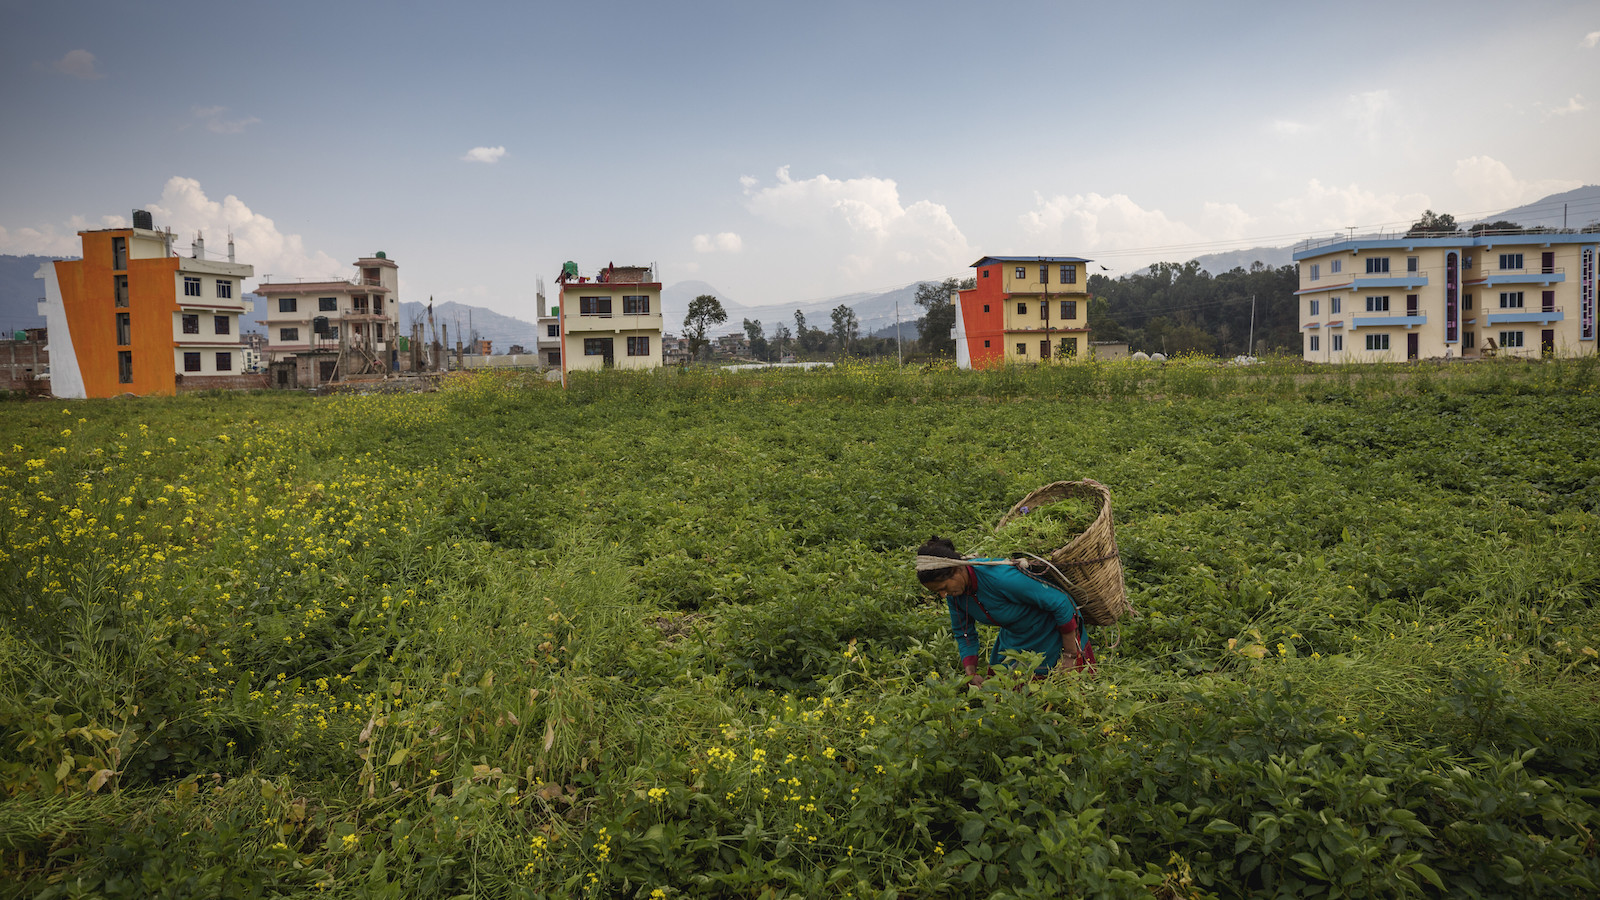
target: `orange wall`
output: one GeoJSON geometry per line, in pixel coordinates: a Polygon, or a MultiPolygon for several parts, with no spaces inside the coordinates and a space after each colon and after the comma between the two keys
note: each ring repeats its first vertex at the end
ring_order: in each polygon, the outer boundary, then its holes
{"type": "Polygon", "coordinates": [[[985,368],[1003,363],[1005,351],[1004,315],[1006,295],[1003,289],[1005,272],[1000,264],[978,268],[976,275],[976,288],[960,292],[961,314],[967,340],[969,357],[974,368],[985,368]],[[987,304],[990,312],[985,313],[982,308],[987,304]],[[985,339],[991,343],[989,347],[984,346],[985,339]]]}
{"type": "Polygon", "coordinates": [[[120,236],[131,241],[131,232],[95,232],[82,234],[83,260],[55,262],[65,312],[87,397],[110,397],[129,392],[140,395],[173,395],[175,391],[175,367],[172,335],[175,304],[177,258],[130,260],[128,271],[113,270],[112,238],[120,236]],[[129,350],[133,355],[133,381],[127,385],[118,381],[118,351],[129,350]],[[119,347],[116,342],[116,313],[126,312],[130,315],[131,345],[119,347]],[[128,274],[130,304],[126,310],[115,307],[115,275],[128,274]]]}

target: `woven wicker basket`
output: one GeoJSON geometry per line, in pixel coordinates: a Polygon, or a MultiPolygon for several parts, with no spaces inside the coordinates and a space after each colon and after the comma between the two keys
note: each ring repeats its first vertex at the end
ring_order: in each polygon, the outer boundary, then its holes
{"type": "Polygon", "coordinates": [[[1134,611],[1127,599],[1122,565],[1115,537],[1110,491],[1097,481],[1056,482],[1037,489],[1018,502],[995,526],[997,531],[1013,520],[1041,506],[1071,497],[1091,502],[1097,510],[1096,518],[1088,528],[1045,557],[1054,566],[1053,570],[1036,562],[1027,565],[1034,574],[1059,584],[1075,599],[1087,625],[1109,626],[1134,611]]]}

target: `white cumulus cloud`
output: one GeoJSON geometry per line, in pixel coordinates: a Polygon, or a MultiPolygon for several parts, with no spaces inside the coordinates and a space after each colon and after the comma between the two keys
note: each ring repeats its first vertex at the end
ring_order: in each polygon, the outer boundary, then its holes
{"type": "Polygon", "coordinates": [[[1420,193],[1381,192],[1355,184],[1345,186],[1325,185],[1318,179],[1311,179],[1302,193],[1284,199],[1276,204],[1277,230],[1312,231],[1342,231],[1352,226],[1360,230],[1390,229],[1398,223],[1407,225],[1431,205],[1427,195],[1420,193]]]}
{"type": "Polygon", "coordinates": [[[130,221],[122,216],[106,215],[93,222],[81,215],[73,215],[65,223],[10,228],[0,227],[0,253],[19,255],[38,255],[64,257],[75,257],[81,254],[81,243],[77,235],[78,231],[107,228],[128,227],[130,221]]]}
{"type": "Polygon", "coordinates": [[[194,107],[192,111],[195,118],[202,122],[207,129],[217,134],[241,134],[249,125],[258,124],[261,120],[255,117],[247,117],[229,118],[224,116],[228,108],[224,106],[212,106],[208,107],[194,107]]]}
{"type": "Polygon", "coordinates": [[[1587,34],[1580,42],[1580,46],[1587,49],[1592,49],[1600,45],[1600,31],[1595,31],[1587,34]]]}
{"type": "Polygon", "coordinates": [[[1526,181],[1518,178],[1505,163],[1487,156],[1474,156],[1458,161],[1453,172],[1453,177],[1458,186],[1473,199],[1474,206],[1485,209],[1498,207],[1507,208],[1530,202],[1551,194],[1573,189],[1582,185],[1579,181],[1552,179],[1526,181]]]}
{"type": "Polygon", "coordinates": [[[1197,229],[1169,218],[1163,211],[1145,209],[1124,194],[1103,195],[1091,192],[1087,194],[1036,196],[1035,208],[1019,217],[1024,232],[1037,242],[1036,251],[1055,254],[1092,254],[1098,251],[1145,249],[1197,243],[1206,239],[1197,229]]]}
{"type": "Polygon", "coordinates": [[[903,204],[895,180],[873,177],[835,179],[825,175],[795,181],[786,165],[777,171],[775,183],[765,185],[750,176],[741,177],[748,209],[761,219],[784,227],[808,232],[832,242],[842,255],[844,271],[856,276],[919,278],[919,272],[948,270],[968,265],[972,249],[944,205],[925,200],[903,204]]]}
{"type": "Polygon", "coordinates": [[[254,265],[257,280],[269,273],[274,281],[340,279],[349,277],[349,265],[340,263],[322,251],[308,251],[300,235],[282,233],[271,218],[255,212],[234,195],[228,195],[219,201],[210,199],[196,179],[175,176],[166,182],[159,201],[146,207],[153,215],[157,227],[170,227],[176,235],[175,250],[184,256],[189,254],[192,240],[198,231],[207,239],[206,258],[225,259],[228,234],[233,234],[237,262],[254,265]]]}
{"type": "Polygon", "coordinates": [[[739,252],[742,248],[742,239],[738,234],[730,232],[724,232],[713,235],[709,234],[701,234],[693,237],[693,247],[695,251],[701,253],[724,252],[739,252]]]}
{"type": "Polygon", "coordinates": [[[480,146],[471,149],[461,157],[462,161],[496,164],[506,153],[506,148],[502,146],[480,146]]]}
{"type": "Polygon", "coordinates": [[[1572,96],[1565,105],[1561,107],[1554,108],[1550,111],[1554,115],[1563,116],[1583,111],[1587,108],[1583,101],[1582,94],[1572,96]]]}
{"type": "Polygon", "coordinates": [[[102,77],[95,67],[96,60],[92,53],[83,49],[76,49],[68,52],[60,59],[51,63],[51,68],[60,73],[83,80],[93,80],[102,77]]]}

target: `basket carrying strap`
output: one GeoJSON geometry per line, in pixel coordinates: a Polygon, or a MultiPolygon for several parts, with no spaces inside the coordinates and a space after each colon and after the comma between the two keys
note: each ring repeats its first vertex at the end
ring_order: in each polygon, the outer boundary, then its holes
{"type": "MultiPolygon", "coordinates": [[[[1072,581],[1065,576],[1055,564],[1048,560],[1024,551],[1014,555],[1018,557],[1025,557],[1041,564],[1050,570],[1066,584],[1071,585],[1072,581]]],[[[1009,561],[1016,569],[1028,577],[1053,588],[1060,589],[1060,585],[1054,584],[1028,570],[1018,558],[1009,561]]],[[[1084,620],[1080,609],[1073,622],[1080,625],[1082,634],[1086,636],[1089,625],[1084,620]]],[[[1075,656],[1082,658],[1082,636],[1079,637],[1075,656]]],[[[1120,644],[1120,633],[1115,643],[1104,649],[1108,651],[1116,649],[1120,644]]],[[[1116,558],[1116,553],[1101,559],[1116,558]]]]}

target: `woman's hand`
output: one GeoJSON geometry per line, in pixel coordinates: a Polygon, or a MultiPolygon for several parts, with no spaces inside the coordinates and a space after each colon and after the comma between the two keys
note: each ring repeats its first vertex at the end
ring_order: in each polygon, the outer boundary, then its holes
{"type": "Polygon", "coordinates": [[[970,664],[964,667],[966,675],[967,675],[971,686],[978,687],[982,685],[985,679],[982,675],[977,674],[977,669],[976,665],[970,664]]]}

